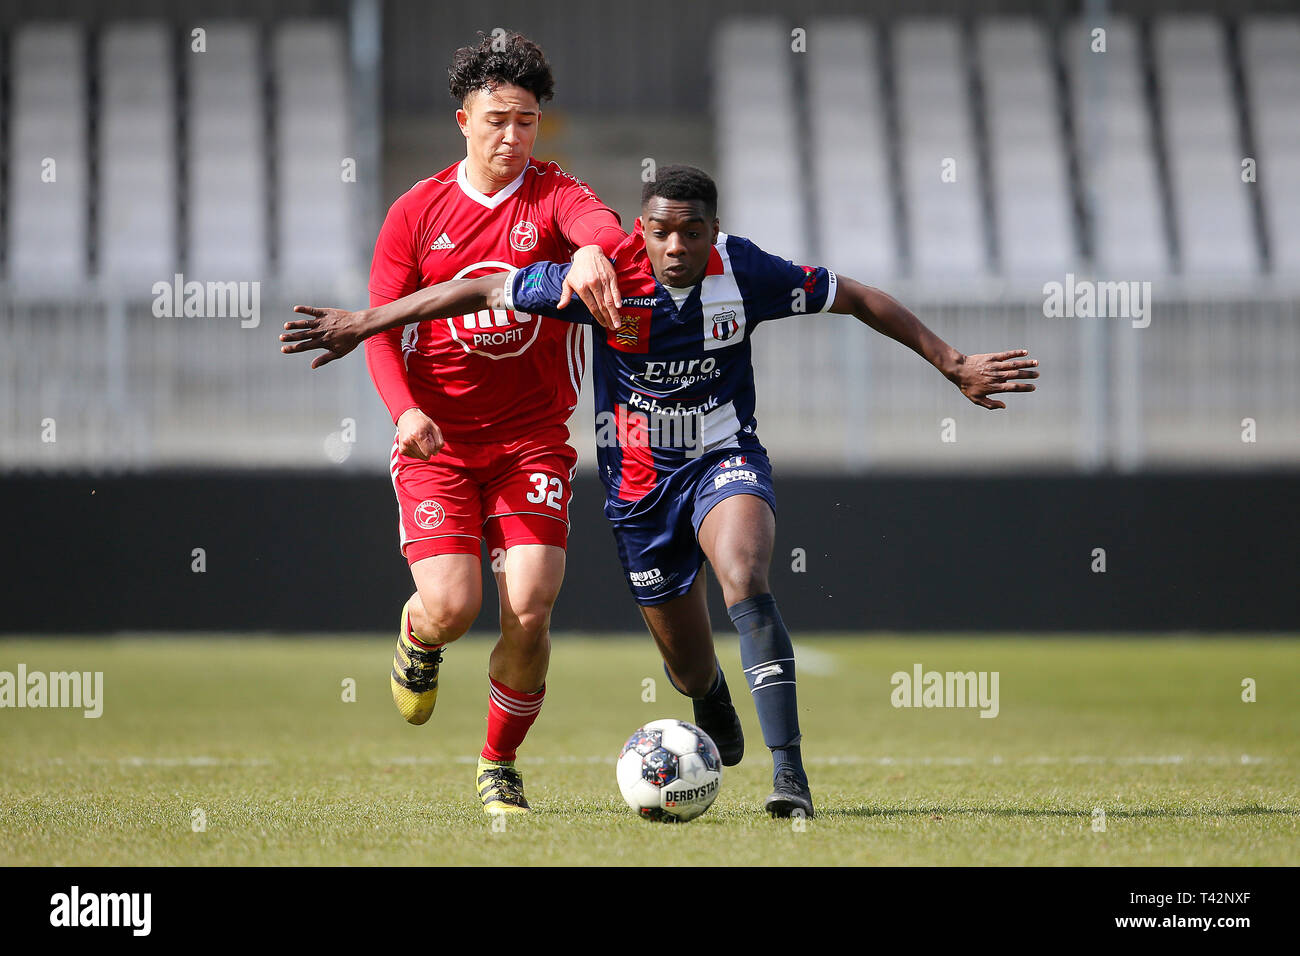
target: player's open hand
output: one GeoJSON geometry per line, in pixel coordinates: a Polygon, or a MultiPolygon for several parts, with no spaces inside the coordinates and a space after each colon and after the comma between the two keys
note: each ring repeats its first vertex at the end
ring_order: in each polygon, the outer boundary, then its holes
{"type": "Polygon", "coordinates": [[[398,431],[397,440],[398,447],[402,454],[423,460],[436,456],[444,445],[444,440],[440,429],[422,410],[413,407],[402,413],[397,422],[398,431]]]}
{"type": "Polygon", "coordinates": [[[313,360],[311,368],[316,369],[351,352],[365,338],[361,313],[329,308],[310,307],[298,305],[293,310],[310,318],[287,321],[284,325],[287,334],[280,335],[280,342],[292,343],[281,347],[282,353],[294,353],[320,349],[325,352],[313,360]]]}
{"type": "Polygon", "coordinates": [[[589,245],[581,248],[574,254],[573,261],[564,281],[561,296],[557,303],[557,309],[564,309],[576,293],[596,321],[606,328],[620,328],[619,310],[623,304],[617,288],[617,273],[599,245],[589,245]]]}
{"type": "Polygon", "coordinates": [[[1000,409],[1006,407],[1004,402],[988,398],[991,394],[1011,392],[1028,392],[1036,390],[1034,384],[1014,380],[1038,378],[1037,360],[1028,358],[1028,349],[1018,349],[994,353],[979,354],[963,356],[957,363],[949,377],[973,403],[989,409],[1000,409]]]}

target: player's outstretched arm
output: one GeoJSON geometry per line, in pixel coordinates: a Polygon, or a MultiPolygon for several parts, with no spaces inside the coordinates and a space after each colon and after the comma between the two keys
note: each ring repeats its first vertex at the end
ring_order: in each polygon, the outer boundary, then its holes
{"type": "Polygon", "coordinates": [[[969,399],[976,404],[989,409],[1006,408],[1005,403],[988,397],[995,393],[1035,391],[1035,384],[1012,380],[1038,378],[1037,360],[1028,358],[1028,349],[1015,349],[992,353],[966,355],[951,347],[927,327],[909,310],[886,293],[843,276],[838,276],[835,300],[829,311],[853,315],[870,327],[912,349],[932,364],[969,399]]]}
{"type": "Polygon", "coordinates": [[[315,369],[349,353],[364,339],[383,331],[426,320],[446,318],[487,309],[504,308],[504,287],[508,273],[494,273],[479,278],[452,280],[431,286],[381,306],[356,312],[325,307],[295,306],[293,311],[310,317],[286,322],[280,339],[282,352],[288,354],[319,349],[325,353],[313,360],[311,368],[315,369]]]}
{"type": "Polygon", "coordinates": [[[614,329],[620,328],[622,322],[617,311],[623,306],[617,283],[617,274],[601,245],[590,244],[579,249],[574,254],[571,267],[564,279],[561,296],[556,305],[557,310],[565,309],[575,294],[579,297],[587,310],[600,325],[614,329]]]}

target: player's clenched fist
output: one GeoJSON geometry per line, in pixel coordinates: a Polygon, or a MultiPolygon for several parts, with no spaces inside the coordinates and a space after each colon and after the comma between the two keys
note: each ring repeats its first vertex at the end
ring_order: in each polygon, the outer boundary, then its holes
{"type": "Polygon", "coordinates": [[[400,452],[406,456],[426,460],[436,456],[444,445],[444,441],[440,428],[418,408],[411,408],[404,412],[397,421],[398,432],[397,442],[400,452]]]}

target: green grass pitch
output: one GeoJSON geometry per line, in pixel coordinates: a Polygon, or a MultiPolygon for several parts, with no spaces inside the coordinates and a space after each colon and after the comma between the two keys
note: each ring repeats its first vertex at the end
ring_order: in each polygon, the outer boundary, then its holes
{"type": "Polygon", "coordinates": [[[495,829],[477,806],[472,767],[485,730],[487,638],[465,638],[446,654],[437,711],[427,726],[407,726],[388,695],[391,637],[260,638],[178,635],[167,638],[0,640],[0,671],[103,671],[105,709],[97,720],[71,710],[0,709],[0,865],[556,864],[1295,865],[1300,859],[1300,654],[1295,640],[1283,637],[797,637],[804,745],[818,816],[802,825],[767,819],[760,807],[770,783],[770,762],[742,683],[736,641],[718,643],[747,731],[745,762],[725,772],[720,797],[702,818],[680,826],[643,823],[622,804],[612,768],[622,741],[642,723],[661,716],[690,717],[689,704],[667,685],[650,639],[555,636],[547,702],[519,759],[534,813],[495,829]],[[919,663],[928,670],[999,671],[1000,713],[992,720],[971,709],[897,709],[890,705],[890,675],[919,663]],[[1257,680],[1257,702],[1242,702],[1242,679],[1257,680]],[[342,700],[346,678],[355,679],[356,702],[342,700]],[[653,679],[658,700],[643,702],[645,679],[653,679]]]}

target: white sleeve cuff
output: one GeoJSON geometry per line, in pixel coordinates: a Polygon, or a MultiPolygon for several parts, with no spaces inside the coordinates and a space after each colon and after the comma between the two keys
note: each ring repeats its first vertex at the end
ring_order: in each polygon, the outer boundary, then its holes
{"type": "Polygon", "coordinates": [[[512,291],[515,278],[519,270],[518,268],[511,268],[505,273],[504,300],[504,305],[506,310],[515,311],[512,291]]]}
{"type": "Polygon", "coordinates": [[[835,301],[838,281],[835,273],[831,270],[827,269],[828,277],[828,289],[826,299],[823,308],[819,311],[823,313],[830,311],[835,301]]]}

